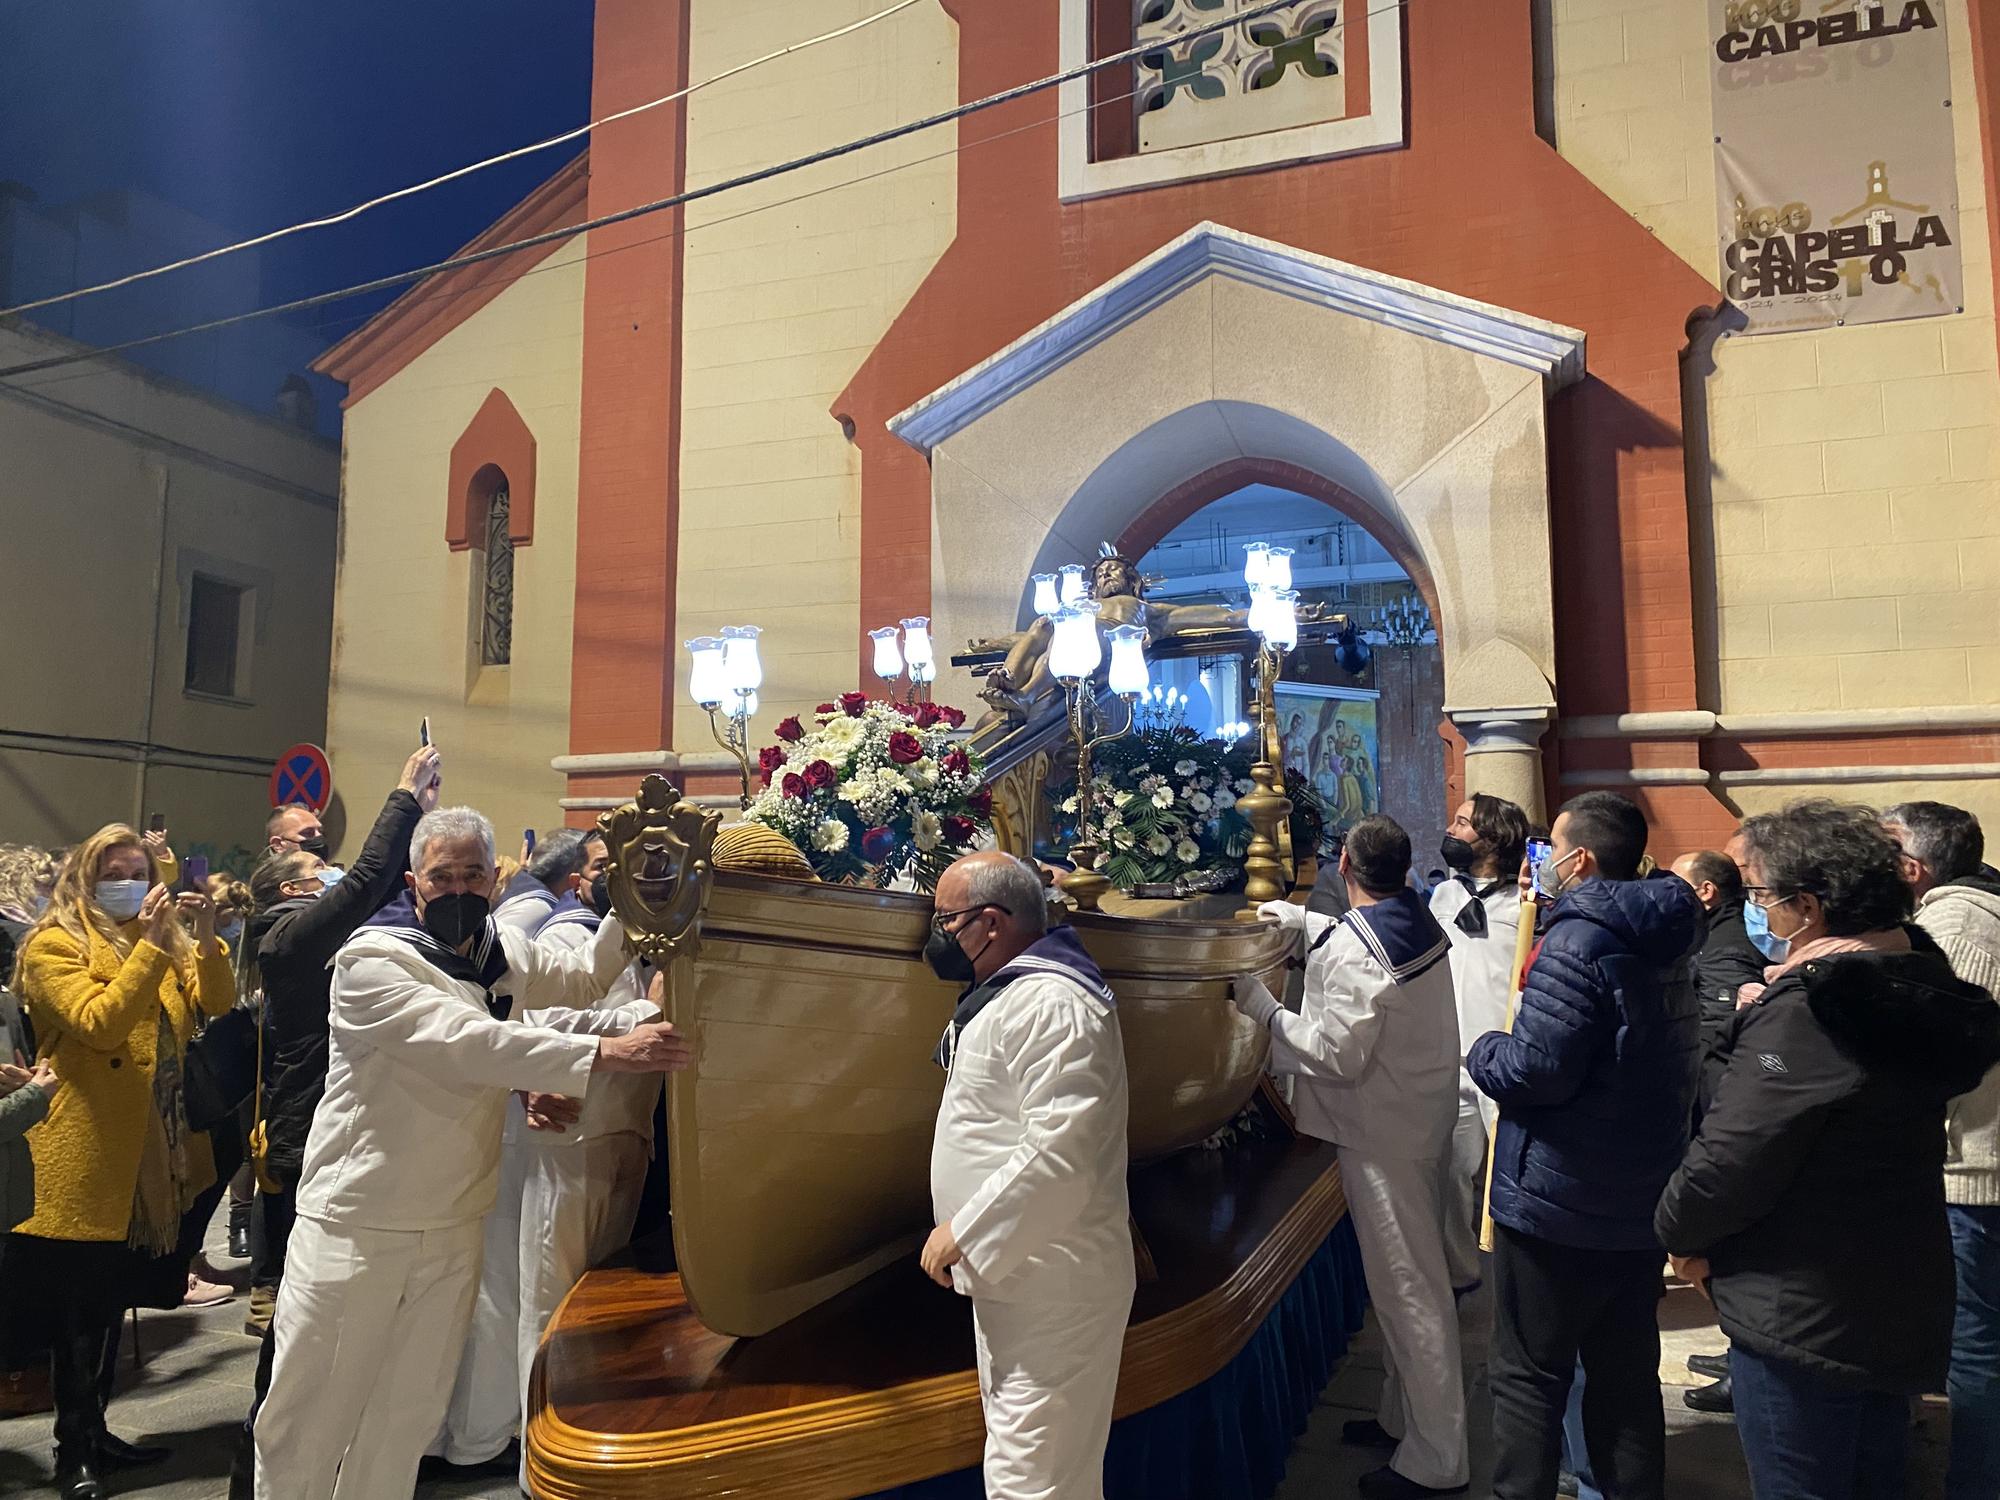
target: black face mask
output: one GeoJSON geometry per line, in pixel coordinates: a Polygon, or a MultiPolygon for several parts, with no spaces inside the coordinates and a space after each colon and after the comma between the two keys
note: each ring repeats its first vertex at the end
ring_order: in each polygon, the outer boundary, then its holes
{"type": "Polygon", "coordinates": [[[483,929],[491,912],[488,897],[471,892],[456,892],[427,900],[421,920],[423,926],[430,935],[446,947],[454,950],[483,929]]]}
{"type": "Polygon", "coordinates": [[[973,957],[968,955],[958,941],[956,935],[933,927],[925,945],[924,957],[931,969],[942,981],[962,985],[970,985],[976,977],[973,957]]]}
{"type": "Polygon", "coordinates": [[[298,842],[297,846],[300,852],[311,854],[324,861],[330,859],[329,846],[322,833],[298,842]]]}
{"type": "Polygon", "coordinates": [[[610,902],[608,886],[608,872],[599,875],[586,885],[580,887],[578,891],[579,900],[587,907],[601,917],[610,915],[610,902]]]}
{"type": "Polygon", "coordinates": [[[1468,871],[1477,859],[1477,848],[1471,843],[1455,836],[1445,835],[1440,848],[1441,856],[1448,867],[1455,871],[1468,871]]]}

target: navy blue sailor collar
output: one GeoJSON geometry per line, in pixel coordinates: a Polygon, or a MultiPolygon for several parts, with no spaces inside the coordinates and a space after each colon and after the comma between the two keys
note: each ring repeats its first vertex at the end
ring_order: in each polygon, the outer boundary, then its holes
{"type": "Polygon", "coordinates": [[[1449,953],[1449,939],[1424,900],[1414,890],[1406,888],[1392,896],[1349,910],[1340,922],[1355,932],[1368,952],[1398,986],[1419,977],[1449,953]]]}
{"type": "Polygon", "coordinates": [[[981,984],[969,987],[960,997],[934,1055],[934,1061],[949,1073],[959,1038],[979,1013],[1017,979],[1038,975],[1054,975],[1070,979],[1112,1009],[1117,1002],[1095,962],[1072,927],[1062,925],[1046,933],[981,984]]]}

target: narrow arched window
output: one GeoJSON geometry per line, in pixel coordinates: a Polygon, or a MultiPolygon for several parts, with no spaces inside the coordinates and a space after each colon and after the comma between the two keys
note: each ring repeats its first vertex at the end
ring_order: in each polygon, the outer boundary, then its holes
{"type": "Polygon", "coordinates": [[[484,538],[482,665],[508,665],[511,660],[511,641],[514,600],[514,546],[510,530],[510,496],[506,476],[496,472],[486,503],[484,538]]]}

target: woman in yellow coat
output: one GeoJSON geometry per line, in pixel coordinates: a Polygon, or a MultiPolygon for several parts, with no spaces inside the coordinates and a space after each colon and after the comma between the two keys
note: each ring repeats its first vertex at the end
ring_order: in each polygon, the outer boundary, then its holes
{"type": "Polygon", "coordinates": [[[187,1127],[182,1099],[183,1056],[201,1018],[226,1013],[235,999],[235,979],[225,946],[215,937],[213,905],[203,892],[170,893],[159,864],[137,831],[114,823],[73,850],[57,879],[48,910],[20,943],[14,986],[36,1033],[38,1059],[49,1061],[63,1084],[44,1123],[28,1134],[35,1167],[35,1211],[7,1241],[7,1275],[28,1285],[48,1325],[56,1406],[57,1490],[64,1500],[100,1500],[103,1469],[159,1460],[166,1452],[127,1444],[107,1432],[105,1418],[122,1312],[179,1240],[183,1215],[215,1176],[208,1140],[187,1127]]]}

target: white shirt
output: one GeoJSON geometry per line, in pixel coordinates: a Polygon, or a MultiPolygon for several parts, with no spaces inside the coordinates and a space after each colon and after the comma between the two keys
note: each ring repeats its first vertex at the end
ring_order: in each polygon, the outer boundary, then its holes
{"type": "Polygon", "coordinates": [[[1298,1076],[1293,1109],[1301,1131],[1366,1155],[1399,1159],[1435,1158],[1444,1153],[1457,1116],[1459,1057],[1450,963],[1440,962],[1398,986],[1350,926],[1343,924],[1322,945],[1311,947],[1332,922],[1318,913],[1306,913],[1302,936],[1309,950],[1301,1011],[1279,1010],[1272,1019],[1272,1070],[1298,1076]]]}
{"type": "Polygon", "coordinates": [[[328,1081],[309,1133],[297,1205],[299,1214],[362,1228],[404,1230],[438,1229],[481,1218],[495,1203],[503,1117],[514,1089],[587,1097],[599,1035],[620,1035],[653,1013],[648,1003],[613,1011],[591,1010],[630,960],[619,924],[609,923],[590,948],[568,956],[545,951],[501,928],[509,970],[494,991],[516,1001],[510,1020],[494,1019],[476,982],[449,979],[412,945],[381,931],[362,928],[333,960],[328,1081]],[[524,1025],[522,1011],[570,1008],[524,1025]]]}
{"type": "Polygon", "coordinates": [[[1456,925],[1458,913],[1478,898],[1455,878],[1438,885],[1430,895],[1429,907],[1451,942],[1450,962],[1458,1017],[1461,1062],[1475,1040],[1488,1032],[1505,1030],[1513,979],[1512,971],[1522,903],[1517,884],[1510,878],[1485,897],[1486,935],[1477,937],[1456,925]]]}
{"type": "Polygon", "coordinates": [[[970,1297],[1003,1301],[1088,1302],[1131,1297],[1136,1280],[1126,1187],[1128,1091],[1122,1036],[1114,1008],[1070,979],[1050,974],[1017,978],[979,1012],[959,1035],[937,1122],[930,1165],[936,1221],[949,1224],[965,1259],[952,1269],[957,1290],[970,1297]]]}
{"type": "MultiPolygon", "coordinates": [[[[662,1074],[614,1074],[598,1079],[583,1102],[581,1118],[564,1132],[521,1130],[521,1138],[537,1147],[557,1148],[624,1132],[643,1137],[650,1151],[653,1141],[653,1113],[665,1082],[662,1074]]],[[[537,945],[555,955],[575,954],[585,950],[596,938],[590,924],[561,914],[544,924],[536,938],[537,945]]],[[[657,1009],[646,999],[646,980],[636,959],[619,975],[596,1009],[615,1012],[635,1004],[643,1005],[649,1015],[657,1009]]]]}

